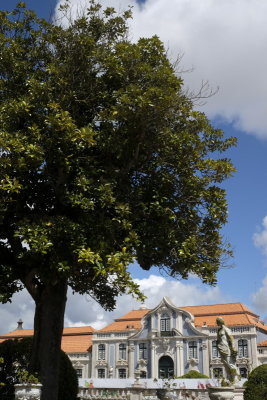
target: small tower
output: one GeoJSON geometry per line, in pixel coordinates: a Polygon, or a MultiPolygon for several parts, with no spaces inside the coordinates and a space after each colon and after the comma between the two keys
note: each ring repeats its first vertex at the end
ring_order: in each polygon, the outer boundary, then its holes
{"type": "Polygon", "coordinates": [[[23,322],[20,318],[18,322],[17,321],[18,326],[17,324],[17,330],[22,330],[23,328],[23,322]]]}

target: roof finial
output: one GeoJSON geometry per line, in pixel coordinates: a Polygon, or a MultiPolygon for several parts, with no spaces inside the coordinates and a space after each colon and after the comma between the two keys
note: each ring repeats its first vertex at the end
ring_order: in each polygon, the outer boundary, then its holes
{"type": "Polygon", "coordinates": [[[19,330],[23,329],[23,325],[22,327],[23,323],[23,322],[20,318],[18,322],[17,321],[18,327],[17,325],[17,330],[19,330]]]}

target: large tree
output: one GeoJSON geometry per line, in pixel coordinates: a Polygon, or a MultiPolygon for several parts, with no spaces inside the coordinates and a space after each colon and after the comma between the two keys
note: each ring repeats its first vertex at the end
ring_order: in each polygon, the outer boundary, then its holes
{"type": "MultiPolygon", "coordinates": [[[[214,129],[203,113],[196,111],[160,40],[156,36],[133,43],[127,38],[127,20],[131,14],[129,9],[120,15],[110,8],[104,10],[92,0],[84,14],[74,20],[51,23],[40,19],[21,2],[13,12],[0,11],[0,297],[1,302],[10,301],[13,294],[25,287],[35,301],[34,340],[32,367],[40,369],[43,386],[43,400],[57,400],[59,350],[63,325],[67,287],[78,293],[92,295],[105,309],[112,309],[119,294],[129,292],[140,295],[127,270],[127,265],[136,260],[144,270],[154,266],[162,267],[173,276],[187,278],[189,273],[197,274],[205,283],[215,284],[216,276],[222,257],[229,252],[220,235],[220,229],[227,219],[227,206],[224,191],[219,184],[232,173],[233,167],[229,160],[219,155],[236,142],[233,138],[225,139],[221,130],[214,129]]],[[[68,5],[61,7],[62,16],[68,14],[68,5]]]]}

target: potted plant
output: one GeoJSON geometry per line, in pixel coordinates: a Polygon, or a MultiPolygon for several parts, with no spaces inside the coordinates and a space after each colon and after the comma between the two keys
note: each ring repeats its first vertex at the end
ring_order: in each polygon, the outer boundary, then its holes
{"type": "Polygon", "coordinates": [[[20,370],[18,373],[19,380],[19,384],[15,384],[15,399],[18,400],[40,400],[41,394],[41,390],[42,386],[38,379],[35,375],[31,374],[26,370],[20,370]]]}

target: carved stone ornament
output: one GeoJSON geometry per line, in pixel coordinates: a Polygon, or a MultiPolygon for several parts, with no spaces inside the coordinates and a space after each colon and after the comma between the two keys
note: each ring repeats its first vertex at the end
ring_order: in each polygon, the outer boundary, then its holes
{"type": "Polygon", "coordinates": [[[135,345],[134,344],[130,344],[129,347],[129,351],[133,352],[135,349],[135,345]]]}
{"type": "Polygon", "coordinates": [[[164,338],[160,339],[158,341],[159,346],[161,346],[164,351],[167,351],[169,349],[170,343],[170,339],[164,338]]]}
{"type": "Polygon", "coordinates": [[[116,365],[119,366],[127,366],[128,365],[128,361],[126,360],[117,360],[116,365]]]}
{"type": "Polygon", "coordinates": [[[107,362],[104,360],[97,360],[96,362],[96,366],[107,366],[107,362]]]}
{"type": "Polygon", "coordinates": [[[40,384],[28,385],[30,384],[16,384],[15,387],[15,399],[18,400],[40,400],[41,394],[42,385],[40,384]]]}
{"type": "Polygon", "coordinates": [[[168,310],[166,306],[162,306],[156,311],[159,313],[163,313],[167,311],[168,310]]]}
{"type": "Polygon", "coordinates": [[[75,361],[71,363],[73,364],[73,366],[77,368],[81,368],[84,367],[84,363],[83,365],[80,361],[75,361]]]}
{"type": "Polygon", "coordinates": [[[216,358],[212,359],[211,364],[213,365],[216,364],[214,365],[222,364],[221,358],[217,357],[219,358],[216,358]]]}
{"type": "Polygon", "coordinates": [[[147,366],[147,360],[141,359],[140,359],[138,363],[138,367],[139,369],[143,368],[147,366]]]}

